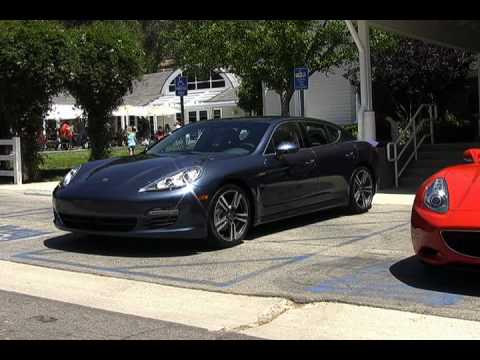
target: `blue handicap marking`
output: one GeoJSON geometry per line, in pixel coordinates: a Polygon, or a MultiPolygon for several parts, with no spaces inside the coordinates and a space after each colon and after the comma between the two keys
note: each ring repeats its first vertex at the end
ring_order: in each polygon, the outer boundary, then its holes
{"type": "Polygon", "coordinates": [[[408,285],[400,281],[390,274],[389,269],[390,263],[378,263],[358,270],[354,273],[327,280],[305,290],[317,293],[329,293],[356,296],[382,298],[423,304],[433,306],[444,306],[453,305],[462,300],[463,296],[454,294],[416,288],[408,285]]]}
{"type": "Polygon", "coordinates": [[[5,225],[0,227],[0,242],[4,242],[16,240],[26,239],[43,235],[49,234],[50,232],[32,229],[24,228],[12,225],[5,225]]]}

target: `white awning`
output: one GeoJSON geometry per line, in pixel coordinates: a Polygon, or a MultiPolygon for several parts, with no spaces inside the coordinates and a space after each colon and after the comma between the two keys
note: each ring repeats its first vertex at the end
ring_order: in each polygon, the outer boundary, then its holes
{"type": "Polygon", "coordinates": [[[384,30],[398,33],[403,35],[439,45],[461,48],[470,50],[474,52],[480,52],[480,21],[476,20],[368,20],[368,23],[384,30]]]}
{"type": "Polygon", "coordinates": [[[160,105],[137,106],[125,105],[120,106],[117,110],[112,113],[113,116],[136,116],[140,117],[159,116],[166,116],[174,114],[180,111],[177,107],[172,104],[164,104],[160,105]]]}

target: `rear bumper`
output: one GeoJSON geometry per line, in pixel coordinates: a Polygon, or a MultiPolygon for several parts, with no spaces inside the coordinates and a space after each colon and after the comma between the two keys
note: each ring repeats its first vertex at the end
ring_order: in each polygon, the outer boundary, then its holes
{"type": "Polygon", "coordinates": [[[72,194],[63,195],[57,191],[53,195],[54,225],[60,230],[83,234],[89,234],[120,237],[153,238],[203,238],[207,236],[207,224],[208,214],[207,205],[201,202],[194,193],[178,191],[171,191],[160,194],[146,194],[130,199],[110,199],[99,196],[86,199],[75,198],[72,194]]]}

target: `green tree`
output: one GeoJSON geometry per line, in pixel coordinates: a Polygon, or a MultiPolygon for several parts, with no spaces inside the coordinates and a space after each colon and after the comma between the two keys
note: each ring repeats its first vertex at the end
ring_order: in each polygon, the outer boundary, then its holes
{"type": "MultiPolygon", "coordinates": [[[[467,85],[470,68],[475,59],[474,54],[465,50],[450,48],[426,43],[422,41],[391,34],[378,30],[373,30],[371,37],[371,56],[374,109],[381,114],[408,119],[422,103],[449,104],[449,98],[467,85]]],[[[358,75],[359,71],[358,62],[351,62],[345,75],[358,90],[359,87],[358,75]]]]}
{"type": "Polygon", "coordinates": [[[162,61],[175,58],[174,57],[173,35],[179,21],[169,20],[141,20],[139,23],[141,27],[142,35],[143,35],[142,40],[146,56],[146,72],[157,72],[162,61]]]}
{"type": "Polygon", "coordinates": [[[109,138],[108,125],[112,111],[122,104],[123,98],[132,88],[132,82],[140,77],[143,71],[143,64],[144,54],[137,34],[133,31],[131,26],[124,22],[116,21],[102,22],[98,21],[86,26],[79,27],[72,30],[72,36],[74,47],[72,54],[75,58],[72,67],[72,76],[67,85],[69,91],[76,100],[78,106],[82,108],[87,120],[92,149],[90,159],[95,160],[104,158],[108,156],[108,142],[109,138]]]}
{"type": "Polygon", "coordinates": [[[50,21],[0,21],[0,138],[16,135],[20,136],[22,145],[22,156],[24,167],[24,180],[31,180],[36,178],[38,174],[38,167],[41,162],[37,140],[43,126],[43,121],[50,108],[52,97],[62,89],[65,80],[69,75],[69,54],[71,47],[70,39],[64,28],[58,23],[50,21]]]}
{"type": "Polygon", "coordinates": [[[262,86],[261,79],[256,79],[242,78],[241,83],[238,90],[238,106],[244,110],[252,115],[254,114],[259,116],[263,115],[263,107],[262,86]]]}
{"type": "Polygon", "coordinates": [[[295,20],[289,21],[264,20],[260,21],[184,21],[175,31],[175,54],[178,66],[197,71],[205,71],[216,68],[223,68],[236,74],[242,78],[250,79],[257,78],[262,80],[268,88],[273,89],[280,95],[283,115],[289,114],[289,103],[294,92],[293,85],[293,71],[296,66],[308,66],[311,75],[315,72],[328,73],[345,61],[349,51],[349,37],[346,27],[342,21],[324,20],[295,20]]]}

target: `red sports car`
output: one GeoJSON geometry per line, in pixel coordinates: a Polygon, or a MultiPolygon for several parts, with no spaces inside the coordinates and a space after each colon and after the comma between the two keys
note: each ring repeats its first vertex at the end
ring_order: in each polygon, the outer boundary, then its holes
{"type": "Polygon", "coordinates": [[[417,191],[412,211],[411,222],[411,230],[413,245],[415,252],[423,262],[433,265],[480,264],[480,149],[469,149],[464,152],[465,160],[469,163],[446,168],[433,175],[425,181],[417,191]]]}

